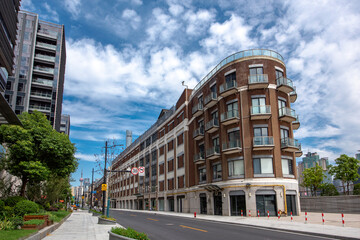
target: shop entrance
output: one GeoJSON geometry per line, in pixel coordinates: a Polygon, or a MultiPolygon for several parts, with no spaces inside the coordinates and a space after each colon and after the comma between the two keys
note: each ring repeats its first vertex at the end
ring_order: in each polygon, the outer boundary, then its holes
{"type": "Polygon", "coordinates": [[[286,195],[287,210],[287,214],[290,215],[292,211],[292,213],[293,215],[297,215],[296,204],[296,193],[294,190],[294,195],[293,193],[292,195],[290,191],[289,194],[286,195]]]}
{"type": "Polygon", "coordinates": [[[214,215],[222,215],[222,197],[221,192],[215,192],[213,198],[214,196],[214,215]]]}
{"type": "Polygon", "coordinates": [[[260,216],[267,216],[267,211],[269,211],[269,215],[272,216],[277,216],[277,215],[276,194],[274,190],[258,190],[256,193],[256,203],[257,211],[259,211],[260,216]]]}
{"type": "Polygon", "coordinates": [[[231,215],[234,216],[241,216],[241,211],[243,214],[243,216],[246,216],[246,208],[245,195],[244,191],[240,191],[232,191],[229,193],[230,197],[230,203],[231,215]]]}
{"type": "Polygon", "coordinates": [[[201,193],[200,196],[200,214],[207,214],[207,198],[205,193],[201,193]]]}

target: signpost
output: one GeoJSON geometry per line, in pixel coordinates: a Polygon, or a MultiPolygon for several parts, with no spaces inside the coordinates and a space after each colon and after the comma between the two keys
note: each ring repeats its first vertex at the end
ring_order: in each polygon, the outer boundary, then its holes
{"type": "Polygon", "coordinates": [[[139,176],[145,176],[145,167],[142,167],[142,166],[138,168],[139,172],[139,176]]]}
{"type": "Polygon", "coordinates": [[[135,167],[134,166],[131,170],[131,172],[133,175],[137,175],[139,173],[139,169],[135,167]]]}
{"type": "Polygon", "coordinates": [[[101,190],[104,191],[108,190],[107,189],[107,184],[102,184],[101,190]]]}

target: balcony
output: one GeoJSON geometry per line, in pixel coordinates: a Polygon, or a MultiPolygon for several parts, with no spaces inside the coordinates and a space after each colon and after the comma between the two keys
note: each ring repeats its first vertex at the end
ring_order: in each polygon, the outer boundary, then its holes
{"type": "Polygon", "coordinates": [[[39,78],[34,78],[32,82],[32,84],[34,84],[42,86],[49,88],[52,88],[53,86],[53,81],[51,80],[39,78]]]}
{"type": "Polygon", "coordinates": [[[49,39],[56,40],[57,38],[58,37],[54,34],[47,31],[45,31],[45,29],[43,30],[39,30],[41,31],[37,32],[37,36],[49,39]]]}
{"type": "Polygon", "coordinates": [[[204,101],[205,107],[209,108],[213,106],[217,103],[217,94],[216,92],[212,92],[204,98],[204,101]]]}
{"type": "Polygon", "coordinates": [[[280,91],[287,93],[287,94],[293,91],[294,91],[293,83],[292,80],[289,79],[284,77],[279,77],[277,80],[277,89],[280,91]]]}
{"type": "Polygon", "coordinates": [[[293,130],[297,130],[300,126],[299,117],[297,114],[296,120],[292,122],[292,124],[293,130]]]}
{"type": "Polygon", "coordinates": [[[197,117],[201,115],[203,112],[203,107],[202,103],[199,103],[195,105],[192,109],[192,111],[193,117],[197,117]]]}
{"type": "Polygon", "coordinates": [[[222,148],[223,153],[228,154],[237,153],[242,151],[241,144],[240,140],[233,140],[235,141],[230,141],[226,143],[223,143],[222,148]]]}
{"type": "Polygon", "coordinates": [[[249,75],[248,79],[249,89],[262,89],[267,88],[269,84],[268,81],[268,75],[266,74],[252,74],[254,75],[249,75]]]}
{"type": "Polygon", "coordinates": [[[220,85],[220,96],[224,97],[228,96],[237,92],[237,84],[236,80],[232,80],[232,81],[225,82],[224,84],[220,85]]]}
{"type": "Polygon", "coordinates": [[[44,106],[34,105],[30,105],[29,108],[29,110],[33,110],[32,111],[36,110],[41,112],[50,113],[51,109],[50,107],[44,106]]]}
{"type": "Polygon", "coordinates": [[[57,46],[55,45],[45,43],[41,42],[37,42],[36,45],[37,48],[39,48],[47,50],[56,51],[57,46]]]}
{"type": "Polygon", "coordinates": [[[54,73],[54,69],[45,67],[36,66],[33,68],[34,72],[48,75],[53,75],[54,73]]]}
{"type": "Polygon", "coordinates": [[[297,152],[301,151],[301,145],[298,141],[297,139],[290,138],[286,137],[281,139],[281,148],[283,151],[290,152],[297,152]]]}
{"type": "Polygon", "coordinates": [[[227,125],[238,122],[239,120],[239,114],[238,110],[230,110],[232,111],[225,112],[221,114],[221,122],[225,125],[227,125]]]}
{"type": "Polygon", "coordinates": [[[251,120],[256,120],[269,119],[271,116],[271,106],[267,105],[261,105],[257,106],[251,106],[251,120]]]}
{"type": "Polygon", "coordinates": [[[200,164],[205,162],[204,153],[205,152],[201,152],[199,153],[194,155],[194,163],[196,164],[200,164]]]}
{"type": "Polygon", "coordinates": [[[283,107],[279,109],[279,120],[285,121],[290,123],[296,120],[297,116],[295,112],[296,111],[290,108],[284,107],[283,107]]]}
{"type": "Polygon", "coordinates": [[[295,157],[301,157],[303,153],[300,149],[299,151],[295,151],[295,157]]]}
{"type": "Polygon", "coordinates": [[[218,119],[214,119],[210,120],[210,121],[206,123],[205,127],[205,131],[209,133],[212,133],[218,130],[219,126],[219,122],[218,119]]]}
{"type": "Polygon", "coordinates": [[[206,151],[206,158],[209,159],[215,159],[220,157],[220,146],[213,146],[215,147],[208,148],[206,151]]]}
{"type": "Polygon", "coordinates": [[[254,151],[261,150],[272,150],[274,147],[273,137],[271,136],[257,136],[253,138],[253,149],[254,151]]]}
{"type": "Polygon", "coordinates": [[[296,87],[294,87],[294,91],[290,92],[289,94],[290,98],[290,102],[293,103],[297,100],[297,96],[296,87]]]}
{"type": "Polygon", "coordinates": [[[31,92],[30,96],[33,98],[44,100],[50,100],[50,102],[52,98],[52,94],[50,93],[33,92],[31,92]]]}
{"type": "Polygon", "coordinates": [[[36,54],[35,56],[35,60],[42,61],[42,62],[46,62],[55,63],[55,57],[51,56],[44,55],[40,54],[36,54]]]}
{"type": "Polygon", "coordinates": [[[195,140],[199,140],[203,138],[204,136],[204,127],[200,127],[193,132],[193,137],[195,140]]]}

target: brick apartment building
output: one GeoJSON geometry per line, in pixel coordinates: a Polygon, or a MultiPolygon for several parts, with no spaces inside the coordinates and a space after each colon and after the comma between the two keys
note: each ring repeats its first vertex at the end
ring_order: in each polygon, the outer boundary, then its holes
{"type": "Polygon", "coordinates": [[[112,207],[132,209],[148,209],[164,211],[189,212],[216,215],[247,215],[250,210],[254,217],[257,211],[264,217],[269,210],[270,215],[276,215],[279,210],[297,215],[299,211],[298,187],[295,158],[301,156],[301,146],[294,137],[293,131],[299,127],[298,117],[290,106],[297,98],[295,88],[291,80],[287,78],[285,63],[281,55],[271,50],[249,50],[236,53],[224,59],[193,89],[185,89],[174,106],[167,110],[162,110],[157,121],[142,135],[121,153],[113,162],[111,168],[115,170],[123,170],[129,167],[145,166],[145,176],[141,177],[126,173],[110,173],[109,178],[109,191],[112,207]]]}

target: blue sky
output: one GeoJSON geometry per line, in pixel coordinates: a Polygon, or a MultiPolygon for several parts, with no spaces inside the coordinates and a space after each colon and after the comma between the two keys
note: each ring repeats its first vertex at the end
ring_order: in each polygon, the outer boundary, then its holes
{"type": "MultiPolygon", "coordinates": [[[[125,130],[132,130],[135,139],[155,122],[161,109],[171,107],[177,100],[183,89],[180,82],[185,81],[190,88],[195,86],[209,71],[225,57],[235,52],[253,48],[268,48],[279,52],[285,59],[287,74],[297,87],[298,99],[292,106],[300,117],[301,126],[294,136],[301,141],[303,152],[318,152],[321,157],[329,157],[330,162],[343,153],[353,156],[360,147],[360,102],[358,98],[360,91],[360,1],[325,1],[292,1],[212,0],[202,1],[180,0],[161,0],[155,1],[133,0],[22,0],[21,9],[39,13],[40,19],[65,25],[67,56],[63,113],[71,115],[71,141],[76,144],[79,167],[73,178],[77,180],[71,184],[77,185],[82,169],[85,177],[91,178],[91,168],[97,168],[96,158],[101,159],[105,139],[115,139],[117,144],[125,144],[125,130]]],[[[123,147],[117,147],[114,153],[119,153],[123,147]]]]}

